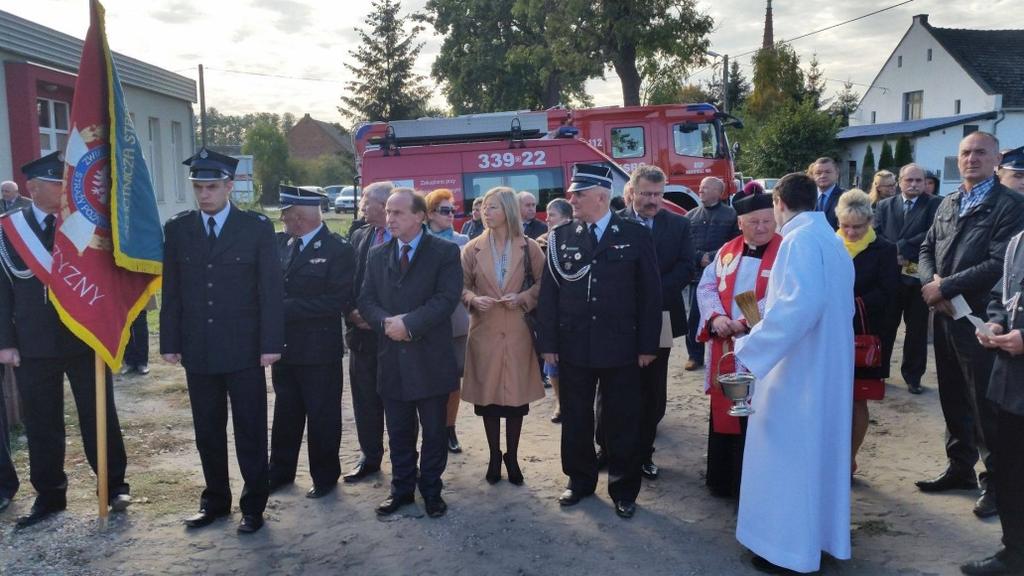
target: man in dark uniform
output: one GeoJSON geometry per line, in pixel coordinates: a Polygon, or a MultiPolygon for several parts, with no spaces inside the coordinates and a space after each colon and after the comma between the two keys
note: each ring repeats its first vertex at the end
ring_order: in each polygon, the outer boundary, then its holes
{"type": "Polygon", "coordinates": [[[183,163],[190,166],[190,178],[199,209],[178,214],[165,224],[164,271],[160,328],[160,349],[165,361],[185,367],[197,444],[206,484],[197,514],[185,520],[187,527],[202,527],[231,512],[226,425],[230,397],[237,458],[245,484],[239,501],[243,517],[237,529],[243,534],[260,530],[269,489],[267,451],[267,400],[264,368],[279,360],[283,349],[283,284],[280,261],[272,222],[262,214],[238,209],[228,201],[238,160],[204,149],[183,163]]]}
{"type": "Polygon", "coordinates": [[[997,171],[997,175],[1002,185],[1018,193],[1024,194],[1024,145],[1015,149],[1005,151],[1003,155],[1002,161],[997,171]]]}
{"type": "MultiPolygon", "coordinates": [[[[95,353],[62,323],[48,297],[48,290],[26,265],[7,237],[0,240],[0,258],[5,275],[0,280],[0,363],[13,365],[22,405],[30,462],[30,480],[38,494],[29,514],[17,520],[17,527],[26,527],[66,508],[67,477],[63,468],[65,451],[64,402],[64,376],[68,378],[76,404],[83,443],[89,464],[96,471],[95,353]]],[[[61,207],[64,164],[62,153],[56,152],[21,167],[34,200],[31,205],[6,213],[4,217],[20,220],[18,227],[28,232],[21,239],[42,254],[52,251],[55,228],[55,215],[61,207]]],[[[109,493],[111,510],[122,511],[130,504],[129,487],[125,482],[126,455],[114,402],[111,372],[106,370],[109,493]]]]}
{"type": "Polygon", "coordinates": [[[294,481],[304,427],[308,424],[307,436],[310,473],[314,483],[305,496],[318,499],[333,490],[340,476],[341,400],[344,379],[342,361],[344,353],[343,317],[354,308],[353,277],[355,262],[354,252],[347,242],[323,225],[320,207],[326,195],[282,184],[280,191],[281,219],[286,230],[277,236],[284,278],[285,347],[281,360],[271,367],[275,398],[269,470],[271,490],[294,481]]]}
{"type": "Polygon", "coordinates": [[[609,210],[612,180],[610,168],[600,165],[578,164],[569,190],[576,219],[553,229],[548,238],[548,271],[540,286],[538,347],[546,362],[559,365],[562,420],[561,454],[563,471],[569,478],[568,487],[558,500],[562,506],[572,506],[596,490],[598,464],[593,441],[595,392],[599,385],[603,401],[602,417],[609,471],[609,491],[619,517],[632,518],[641,480],[640,425],[644,399],[637,385],[641,370],[657,358],[661,325],[662,295],[654,243],[650,232],[640,223],[620,217],[609,210]]]}
{"type": "Polygon", "coordinates": [[[998,466],[993,473],[996,488],[997,507],[1003,531],[1004,548],[992,557],[961,566],[962,573],[974,575],[1024,574],[1024,448],[1024,337],[1024,233],[1015,235],[1007,247],[1003,277],[995,287],[988,308],[988,329],[993,333],[991,337],[978,332],[979,343],[996,352],[987,397],[996,406],[999,435],[993,447],[998,466]]]}

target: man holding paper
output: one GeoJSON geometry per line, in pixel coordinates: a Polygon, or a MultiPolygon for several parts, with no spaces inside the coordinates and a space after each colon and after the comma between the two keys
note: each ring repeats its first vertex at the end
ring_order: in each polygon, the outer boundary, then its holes
{"type": "Polygon", "coordinates": [[[985,132],[974,132],[963,139],[959,144],[958,165],[963,182],[959,189],[944,198],[921,247],[919,270],[924,301],[935,311],[934,338],[937,379],[941,405],[947,429],[946,451],[948,459],[947,469],[935,479],[916,482],[922,492],[940,492],[959,489],[974,489],[980,480],[982,492],[973,512],[983,518],[997,514],[994,487],[987,482],[998,463],[990,450],[996,439],[996,412],[986,396],[995,353],[980,346],[975,334],[975,326],[962,317],[973,311],[974,316],[984,316],[992,287],[1002,275],[1007,242],[1024,227],[1024,196],[1011,191],[996,181],[994,171],[1000,162],[999,143],[995,137],[985,132]],[[973,469],[980,455],[987,469],[977,480],[973,469]]]}

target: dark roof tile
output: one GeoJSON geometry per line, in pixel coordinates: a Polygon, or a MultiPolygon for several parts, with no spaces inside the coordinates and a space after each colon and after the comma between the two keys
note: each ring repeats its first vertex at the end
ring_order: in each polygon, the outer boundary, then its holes
{"type": "Polygon", "coordinates": [[[960,64],[988,94],[1003,94],[1003,107],[1024,107],[1024,30],[977,30],[938,28],[926,24],[935,38],[960,64]]]}

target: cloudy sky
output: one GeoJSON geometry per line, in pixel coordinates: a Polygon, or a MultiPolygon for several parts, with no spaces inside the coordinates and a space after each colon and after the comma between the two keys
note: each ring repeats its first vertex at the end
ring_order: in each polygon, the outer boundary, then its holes
{"type": "MultiPolygon", "coordinates": [[[[232,113],[267,111],[300,115],[308,113],[321,120],[341,121],[336,108],[349,75],[342,65],[356,44],[355,30],[370,8],[370,0],[146,0],[105,0],[109,43],[116,51],[195,79],[198,63],[206,66],[207,105],[232,113]]],[[[928,13],[933,26],[988,29],[1001,28],[1020,20],[998,16],[1017,12],[1017,0],[969,0],[953,3],[943,0],[914,0],[900,7],[792,43],[805,64],[816,53],[826,74],[829,92],[837,90],[845,79],[867,86],[917,14],[928,13]]],[[[775,40],[788,39],[896,4],[901,0],[864,0],[854,3],[827,3],[805,0],[776,0],[774,7],[775,40]]],[[[717,26],[711,38],[711,50],[726,54],[742,54],[761,44],[765,6],[764,0],[697,0],[700,7],[714,17],[717,26]]],[[[0,9],[80,38],[89,26],[87,0],[0,0],[0,9]]],[[[621,104],[621,93],[617,77],[609,71],[604,80],[591,81],[590,89],[598,105],[621,104]]],[[[426,76],[441,43],[429,30],[422,37],[426,44],[418,62],[418,71],[426,76]]],[[[404,11],[421,10],[424,0],[403,2],[404,11]]],[[[748,79],[751,73],[750,55],[739,58],[748,79]]],[[[695,78],[707,78],[713,71],[704,69],[695,78]]],[[[437,104],[444,103],[438,90],[437,104]]]]}

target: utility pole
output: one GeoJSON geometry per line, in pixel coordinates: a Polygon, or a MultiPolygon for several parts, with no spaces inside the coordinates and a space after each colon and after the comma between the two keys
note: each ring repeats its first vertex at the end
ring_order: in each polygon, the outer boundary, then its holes
{"type": "Polygon", "coordinates": [[[722,56],[723,71],[722,80],[722,111],[728,113],[730,108],[729,97],[729,58],[727,54],[722,56]]]}
{"type": "Polygon", "coordinates": [[[207,125],[206,116],[205,95],[204,72],[203,64],[198,64],[199,84],[200,113],[201,129],[201,145],[205,148],[207,144],[207,125]]]}

